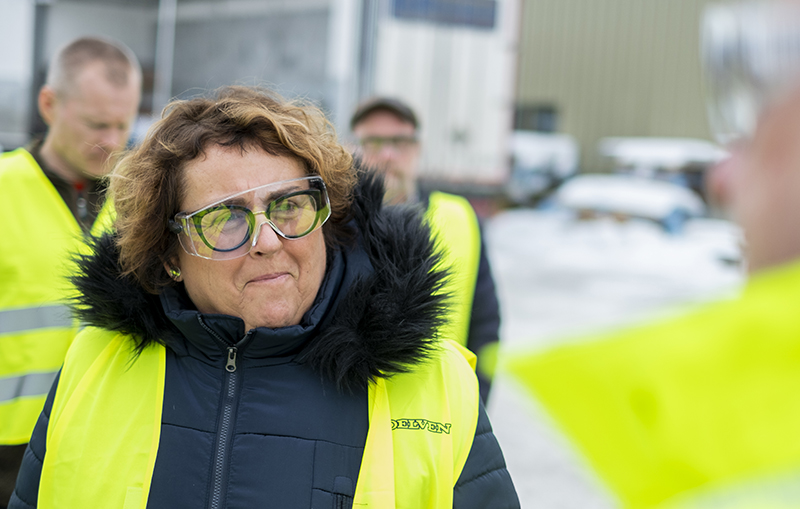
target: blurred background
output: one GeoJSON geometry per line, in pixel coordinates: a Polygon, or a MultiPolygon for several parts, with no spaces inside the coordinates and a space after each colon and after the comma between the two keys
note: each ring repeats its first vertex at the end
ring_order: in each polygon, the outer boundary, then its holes
{"type": "MultiPolygon", "coordinates": [[[[712,142],[706,120],[699,55],[699,19],[707,0],[229,0],[1,0],[0,5],[0,146],[7,151],[25,145],[45,128],[36,111],[36,96],[51,56],[59,46],[80,35],[110,35],[126,43],[142,62],[145,80],[140,116],[132,143],[140,138],[171,97],[189,97],[228,83],[268,85],[287,96],[313,100],[329,114],[343,141],[349,140],[349,116],[359,101],[376,94],[399,96],[413,106],[421,120],[423,185],[467,196],[481,216],[501,302],[503,348],[543,347],[614,327],[669,314],[712,297],[735,295],[742,281],[741,232],[727,217],[725,175],[712,169],[726,154],[712,142]]],[[[613,508],[616,504],[531,400],[500,373],[488,409],[525,508],[613,508]]]]}

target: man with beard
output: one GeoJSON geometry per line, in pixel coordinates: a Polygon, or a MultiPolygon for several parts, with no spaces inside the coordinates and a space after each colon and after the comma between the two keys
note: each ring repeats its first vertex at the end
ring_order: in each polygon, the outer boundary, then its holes
{"type": "Polygon", "coordinates": [[[422,193],[418,186],[419,164],[421,149],[418,135],[419,121],[413,110],[398,98],[376,97],[362,103],[353,114],[350,125],[359,147],[358,152],[365,165],[383,173],[386,183],[385,202],[389,204],[420,203],[426,208],[426,217],[441,248],[443,260],[451,270],[451,277],[444,291],[451,295],[449,321],[442,331],[476,354],[478,358],[478,374],[482,401],[487,402],[496,360],[499,336],[500,317],[498,300],[477,216],[468,201],[463,197],[441,192],[422,193]]]}

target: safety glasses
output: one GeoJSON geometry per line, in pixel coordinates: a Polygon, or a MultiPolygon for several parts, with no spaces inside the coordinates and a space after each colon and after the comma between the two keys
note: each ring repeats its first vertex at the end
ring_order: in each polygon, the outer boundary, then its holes
{"type": "Polygon", "coordinates": [[[330,204],[325,184],[318,175],[268,184],[237,193],[190,213],[180,212],[169,223],[170,231],[178,235],[181,246],[188,254],[211,260],[227,260],[242,257],[249,253],[255,244],[265,223],[283,238],[292,240],[304,237],[321,227],[331,215],[330,204]],[[254,211],[247,207],[262,205],[263,209],[254,211]]]}
{"type": "Polygon", "coordinates": [[[705,9],[702,26],[702,54],[710,125],[719,142],[725,145],[752,138],[759,117],[771,103],[780,99],[800,83],[800,0],[777,0],[773,1],[753,1],[724,5],[711,5],[705,9]]]}

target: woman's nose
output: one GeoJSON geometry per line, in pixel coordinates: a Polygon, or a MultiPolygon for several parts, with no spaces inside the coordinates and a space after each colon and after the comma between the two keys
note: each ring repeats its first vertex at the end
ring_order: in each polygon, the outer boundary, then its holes
{"type": "Polygon", "coordinates": [[[282,246],[282,241],[279,235],[274,230],[266,219],[264,219],[257,224],[255,234],[254,233],[252,248],[250,252],[252,254],[269,254],[279,250],[282,246]]]}

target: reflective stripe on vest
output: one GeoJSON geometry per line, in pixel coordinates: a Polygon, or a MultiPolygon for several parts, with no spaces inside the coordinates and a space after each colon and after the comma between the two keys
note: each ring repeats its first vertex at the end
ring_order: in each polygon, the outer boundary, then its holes
{"type": "MultiPolygon", "coordinates": [[[[0,380],[23,380],[23,396],[0,402],[0,445],[22,444],[27,442],[44,403],[47,391],[32,391],[25,375],[32,375],[31,381],[38,379],[38,374],[55,372],[60,368],[67,350],[77,330],[64,305],[74,290],[66,278],[71,272],[70,254],[86,248],[81,229],[66,204],[30,154],[22,148],[0,156],[0,201],[11,215],[3,230],[3,241],[0,245],[0,380]]],[[[4,387],[3,394],[16,393],[16,387],[13,392],[4,387]]],[[[109,214],[101,212],[104,218],[109,214]]]]}
{"type": "MultiPolygon", "coordinates": [[[[59,507],[116,507],[130,509],[146,507],[160,437],[166,363],[165,348],[159,344],[148,348],[131,364],[131,340],[112,332],[87,328],[76,339],[65,360],[49,423],[46,450],[40,481],[38,507],[45,509],[59,507]]],[[[474,364],[474,355],[452,342],[446,342],[438,353],[438,361],[428,361],[412,372],[394,375],[390,380],[379,379],[369,390],[369,429],[354,499],[354,508],[451,509],[453,489],[471,449],[478,418],[478,385],[474,372],[464,357],[474,364]],[[429,466],[430,475],[420,476],[420,464],[429,466]]]]}
{"type": "Polygon", "coordinates": [[[71,317],[69,308],[64,305],[51,305],[47,306],[38,306],[27,308],[0,310],[0,335],[5,334],[24,332],[40,329],[51,328],[64,327],[68,328],[73,326],[73,321],[71,317]]]}
{"type": "Polygon", "coordinates": [[[45,373],[31,373],[15,377],[4,378],[0,379],[0,403],[2,403],[19,398],[24,398],[34,396],[46,396],[50,389],[57,373],[57,371],[45,373]]]}
{"type": "Polygon", "coordinates": [[[448,267],[451,271],[450,278],[438,293],[449,293],[451,297],[448,302],[448,326],[441,329],[442,337],[456,341],[463,346],[467,344],[472,306],[477,278],[480,255],[480,230],[476,214],[467,200],[462,197],[434,191],[429,197],[429,205],[425,215],[437,243],[437,247],[442,255],[441,267],[448,267]]]}

